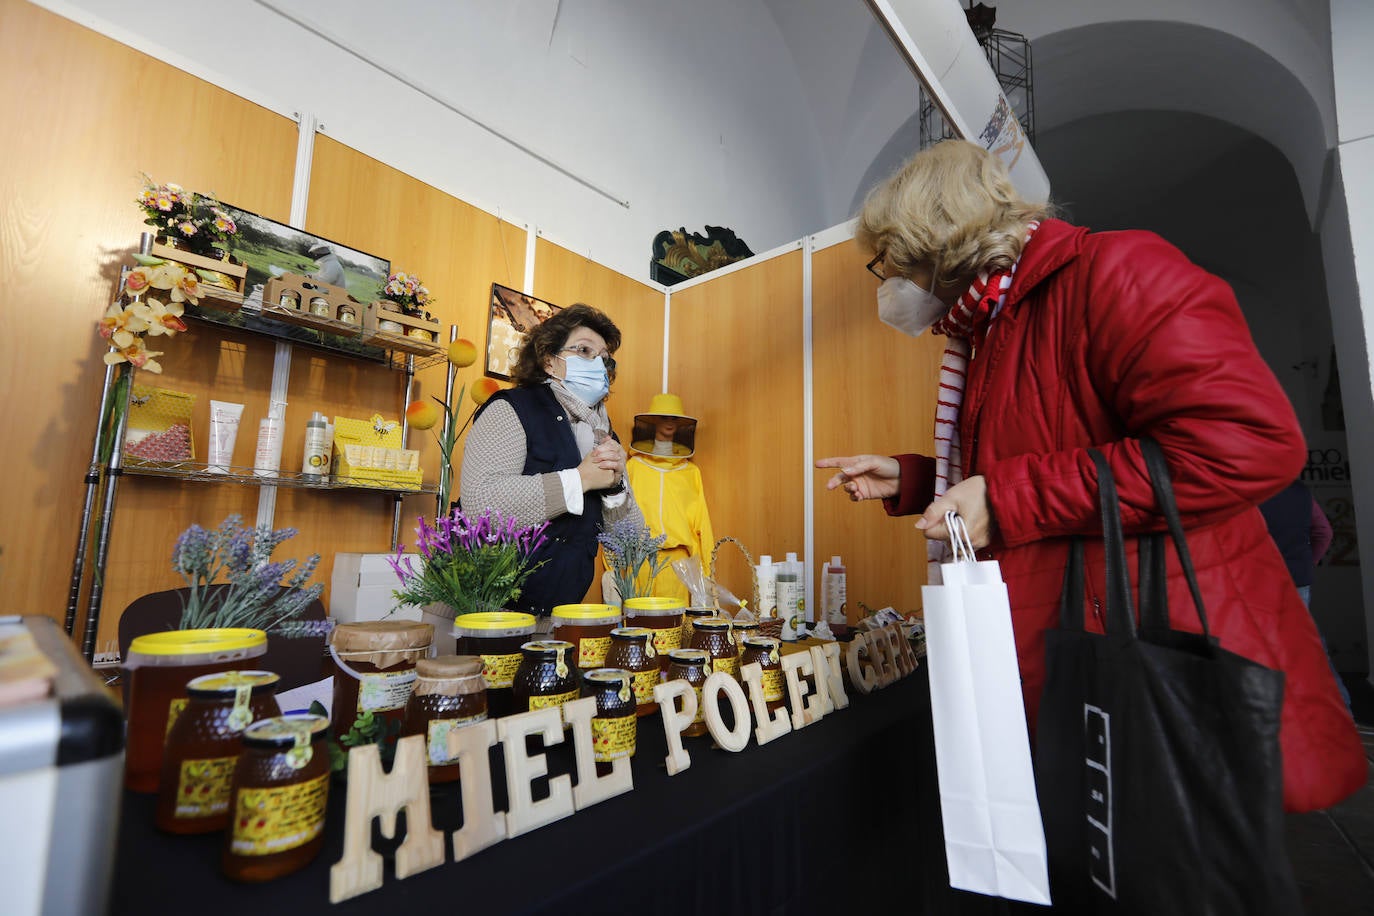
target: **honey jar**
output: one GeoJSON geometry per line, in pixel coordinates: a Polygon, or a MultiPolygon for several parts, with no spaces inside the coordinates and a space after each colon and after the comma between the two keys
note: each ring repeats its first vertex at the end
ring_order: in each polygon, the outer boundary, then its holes
{"type": "Polygon", "coordinates": [[[669,651],[683,647],[681,640],[681,627],[684,605],[681,599],[665,597],[638,597],[625,600],[623,604],[626,626],[646,627],[655,631],[653,640],[655,652],[659,659],[661,671],[667,671],[669,664],[669,651]]]}
{"type": "Polygon", "coordinates": [[[628,670],[613,668],[600,668],[583,673],[582,695],[596,698],[597,711],[591,722],[594,758],[599,774],[604,775],[611,771],[611,765],[615,759],[634,757],[637,734],[636,702],[632,687],[632,675],[628,670]]]}
{"type": "Polygon", "coordinates": [[[482,660],[475,656],[441,656],[433,659],[423,658],[416,663],[417,680],[407,704],[403,735],[424,735],[426,740],[428,780],[431,784],[454,781],[460,777],[457,757],[449,752],[448,737],[454,730],[479,723],[487,719],[486,685],[482,673],[482,660]]]}
{"type": "Polygon", "coordinates": [[[757,620],[744,618],[731,621],[734,640],[738,646],[742,646],[744,638],[756,635],[760,635],[759,624],[757,620]]]}
{"type": "Polygon", "coordinates": [[[755,662],[759,663],[762,671],[761,685],[768,712],[785,705],[785,691],[784,678],[780,661],[780,640],[772,637],[760,636],[747,636],[742,639],[743,649],[740,661],[741,667],[755,662]]]}
{"type": "Polygon", "coordinates": [[[614,606],[605,604],[567,604],[553,607],[551,614],[553,625],[553,638],[572,643],[576,648],[576,666],[583,671],[601,667],[606,664],[606,655],[611,643],[610,631],[621,624],[621,614],[614,606]]]}
{"type": "Polygon", "coordinates": [[[137,637],[131,642],[124,665],[129,677],[125,787],[134,792],[156,792],[161,771],[164,744],[177,716],[187,703],[187,682],[202,675],[251,666],[251,660],[263,655],[267,648],[266,634],[262,630],[239,628],[211,628],[167,631],[137,637]]]}
{"type": "Polygon", "coordinates": [[[456,652],[460,655],[472,655],[481,658],[483,665],[482,672],[487,688],[488,713],[493,719],[507,715],[515,711],[511,690],[514,676],[523,657],[520,648],[534,633],[536,621],[532,614],[500,611],[464,614],[455,618],[453,632],[456,638],[456,652]]]}
{"type": "Polygon", "coordinates": [[[696,620],[690,647],[706,650],[712,658],[712,670],[726,672],[738,681],[739,675],[739,661],[738,648],[735,643],[731,628],[731,621],[722,617],[707,617],[696,620]]]}
{"type": "Polygon", "coordinates": [[[424,623],[385,621],[368,621],[340,624],[330,633],[330,651],[335,663],[331,715],[334,734],[342,736],[350,730],[359,714],[369,712],[400,723],[404,718],[405,710],[416,676],[415,663],[427,654],[433,638],[433,625],[424,623]]]}
{"type": "Polygon", "coordinates": [[[713,606],[692,606],[686,608],[683,613],[681,643],[683,647],[690,647],[696,621],[720,615],[720,610],[713,606]]]}
{"type": "Polygon", "coordinates": [[[653,698],[653,687],[662,680],[660,662],[653,643],[654,630],[644,627],[619,627],[611,630],[610,635],[611,644],[606,657],[606,666],[626,670],[631,673],[632,687],[636,702],[636,716],[648,715],[658,710],[658,705],[653,698]]]}
{"type": "Polygon", "coordinates": [[[329,755],[324,740],[330,720],[309,714],[292,714],[255,722],[243,732],[243,749],[236,763],[231,798],[231,819],[222,856],[222,870],[228,878],[249,882],[268,881],[296,871],[314,859],[322,845],[329,785],[329,755]]]}
{"type": "Polygon", "coordinates": [[[702,691],[705,680],[711,672],[711,657],[704,649],[673,649],[669,654],[670,663],[667,675],[667,681],[685,679],[692,687],[697,697],[697,714],[692,723],[683,730],[682,735],[689,737],[704,734],[707,730],[704,718],[704,705],[702,691]]]}
{"type": "Polygon", "coordinates": [[[573,664],[574,648],[572,644],[562,640],[535,640],[521,645],[522,659],[511,685],[516,713],[563,705],[578,698],[579,692],[576,669],[573,664]]]}
{"type": "Polygon", "coordinates": [[[187,685],[187,704],[170,731],[164,753],[154,823],[164,831],[181,834],[201,833],[224,829],[228,825],[230,793],[234,768],[242,747],[241,737],[244,729],[254,721],[279,716],[281,712],[274,695],[279,676],[268,671],[231,671],[194,677],[187,685]]]}

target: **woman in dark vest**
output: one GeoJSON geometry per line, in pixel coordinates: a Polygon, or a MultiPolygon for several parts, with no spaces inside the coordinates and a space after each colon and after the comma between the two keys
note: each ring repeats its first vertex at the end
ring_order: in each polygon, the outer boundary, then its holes
{"type": "Polygon", "coordinates": [[[488,507],[516,517],[523,526],[549,521],[548,541],[534,559],[545,562],[526,581],[511,609],[547,616],[555,605],[581,602],[593,579],[599,529],[627,517],[643,518],[625,482],[626,453],[612,431],[604,403],[615,375],[614,354],[621,342],[620,332],[604,312],[578,303],[560,311],[529,332],[511,371],[517,387],[497,393],[478,411],[465,446],[461,472],[461,504],[468,515],[488,507]]]}

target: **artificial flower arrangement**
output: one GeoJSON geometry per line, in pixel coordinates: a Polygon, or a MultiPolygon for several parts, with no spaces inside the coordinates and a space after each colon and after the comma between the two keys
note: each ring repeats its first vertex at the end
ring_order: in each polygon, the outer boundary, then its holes
{"type": "MultiPolygon", "coordinates": [[[[406,418],[410,426],[418,430],[433,430],[442,418],[443,424],[434,434],[440,450],[441,458],[436,517],[442,518],[448,513],[452,481],[452,455],[456,443],[476,415],[476,410],[488,400],[500,387],[493,379],[482,377],[473,383],[470,394],[474,405],[473,411],[460,425],[458,421],[464,396],[468,391],[466,383],[460,388],[457,396],[451,404],[436,396],[430,397],[434,403],[423,399],[411,402],[406,409],[406,418]]],[[[477,349],[471,341],[460,338],[451,343],[448,350],[448,369],[450,384],[457,369],[468,367],[476,361],[477,349]]]]}
{"type": "Polygon", "coordinates": [[[323,584],[306,585],[321,557],[314,553],[299,568],[296,559],[272,561],[271,555],[280,544],[298,533],[294,528],[272,530],[265,526],[252,529],[243,527],[240,515],[230,515],[213,531],[192,524],[177,540],[172,553],[172,566],[186,581],[189,592],[183,607],[179,628],[246,627],[288,637],[320,636],[330,628],[327,621],[300,621],[300,615],[322,592],[323,584]],[[229,588],[211,589],[223,575],[229,588]]]}
{"type": "Polygon", "coordinates": [[[605,562],[621,599],[650,596],[653,582],[669,561],[658,552],[666,539],[666,534],[652,538],[649,528],[626,516],[603,530],[597,535],[604,552],[605,562]]]}
{"type": "Polygon", "coordinates": [[[398,305],[403,313],[411,316],[429,319],[433,318],[427,310],[428,306],[436,300],[432,298],[429,291],[415,275],[402,272],[397,272],[389,275],[383,290],[385,297],[398,305]]]}
{"type": "Polygon", "coordinates": [[[520,596],[523,583],[543,562],[532,563],[532,558],[545,542],[548,522],[529,526],[521,525],[517,518],[488,508],[476,517],[469,517],[457,508],[431,526],[421,517],[416,528],[418,556],[403,554],[404,544],[390,562],[402,585],[392,593],[400,603],[418,606],[444,604],[460,614],[502,610],[520,596]]]}
{"type": "Polygon", "coordinates": [[[174,183],[158,184],[144,173],[144,186],[136,202],[145,214],[145,223],[155,228],[159,236],[172,243],[198,254],[213,254],[218,246],[221,250],[238,230],[233,218],[222,209],[216,197],[187,190],[174,183]]]}
{"type": "Polygon", "coordinates": [[[158,374],[163,370],[154,357],[162,355],[162,351],[150,351],[143,337],[172,336],[187,329],[182,317],[184,302],[197,304],[202,293],[197,275],[182,264],[140,255],[141,265],[124,276],[122,296],[110,305],[99,325],[99,335],[111,343],[112,349],[102,357],[107,366],[124,363],[158,374]],[[166,303],[152,295],[154,291],[166,292],[166,303]]]}

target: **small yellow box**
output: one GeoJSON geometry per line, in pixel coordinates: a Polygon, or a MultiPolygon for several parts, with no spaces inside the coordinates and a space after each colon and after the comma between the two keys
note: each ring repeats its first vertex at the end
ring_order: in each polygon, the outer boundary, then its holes
{"type": "Polygon", "coordinates": [[[192,415],[195,403],[195,395],[179,391],[139,385],[133,385],[124,441],[124,453],[127,458],[151,462],[172,463],[193,461],[195,457],[192,415]]]}
{"type": "Polygon", "coordinates": [[[336,482],[389,489],[420,490],[423,474],[418,465],[418,451],[403,448],[400,422],[385,420],[379,413],[366,420],[343,417],[334,417],[333,475],[336,482]]]}

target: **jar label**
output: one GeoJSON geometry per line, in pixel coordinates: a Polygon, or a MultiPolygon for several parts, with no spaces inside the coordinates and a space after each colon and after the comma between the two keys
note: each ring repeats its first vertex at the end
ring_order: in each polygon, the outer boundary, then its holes
{"type": "Polygon", "coordinates": [[[358,695],[358,712],[379,711],[388,711],[404,708],[409,698],[417,675],[414,668],[393,672],[361,673],[358,695]]]}
{"type": "Polygon", "coordinates": [[[665,654],[671,650],[681,648],[682,644],[680,628],[676,626],[654,630],[653,643],[657,654],[665,654]]]}
{"type": "Polygon", "coordinates": [[[693,688],[697,701],[697,711],[692,724],[696,724],[704,722],[704,712],[703,691],[701,685],[694,685],[693,688]]]}
{"type": "Polygon", "coordinates": [[[784,699],[784,677],[781,669],[774,668],[772,669],[763,669],[761,681],[765,701],[770,703],[784,699]]]}
{"type": "Polygon", "coordinates": [[[578,699],[579,693],[576,689],[565,693],[545,696],[531,696],[528,701],[529,711],[550,707],[557,707],[578,699]]]}
{"type": "Polygon", "coordinates": [[[728,657],[713,658],[712,663],[712,670],[726,673],[736,679],[739,679],[739,660],[738,656],[726,656],[728,657]]]}
{"type": "Polygon", "coordinates": [[[428,719],[427,732],[428,764],[432,766],[450,765],[458,760],[457,754],[449,753],[449,734],[460,728],[477,724],[487,719],[487,712],[484,711],[476,715],[449,719],[428,719]]]}
{"type": "Polygon", "coordinates": [[[165,743],[168,736],[177,719],[188,703],[188,699],[184,697],[175,698],[170,701],[167,720],[163,738],[165,743]]]}
{"type": "Polygon", "coordinates": [[[482,674],[488,688],[493,689],[510,688],[522,658],[520,653],[505,655],[480,655],[483,665],[482,674]]]}
{"type": "Polygon", "coordinates": [[[588,637],[579,639],[578,668],[595,668],[604,666],[611,641],[609,636],[603,637],[588,637]]]}
{"type": "Polygon", "coordinates": [[[320,835],[323,830],[329,777],[327,773],[299,784],[268,788],[242,788],[238,791],[230,852],[235,855],[259,856],[276,854],[305,845],[320,835]]]}
{"type": "Polygon", "coordinates": [[[228,810],[233,776],[237,756],[202,759],[186,759],[181,763],[174,813],[175,818],[201,818],[224,814],[228,810]]]}
{"type": "Polygon", "coordinates": [[[649,670],[632,673],[632,684],[637,706],[643,706],[654,702],[653,690],[655,685],[660,682],[660,671],[657,667],[649,670]]]}
{"type": "Polygon", "coordinates": [[[615,718],[594,717],[591,722],[595,762],[602,763],[610,762],[616,759],[634,756],[637,732],[636,717],[632,715],[615,718]]]}

